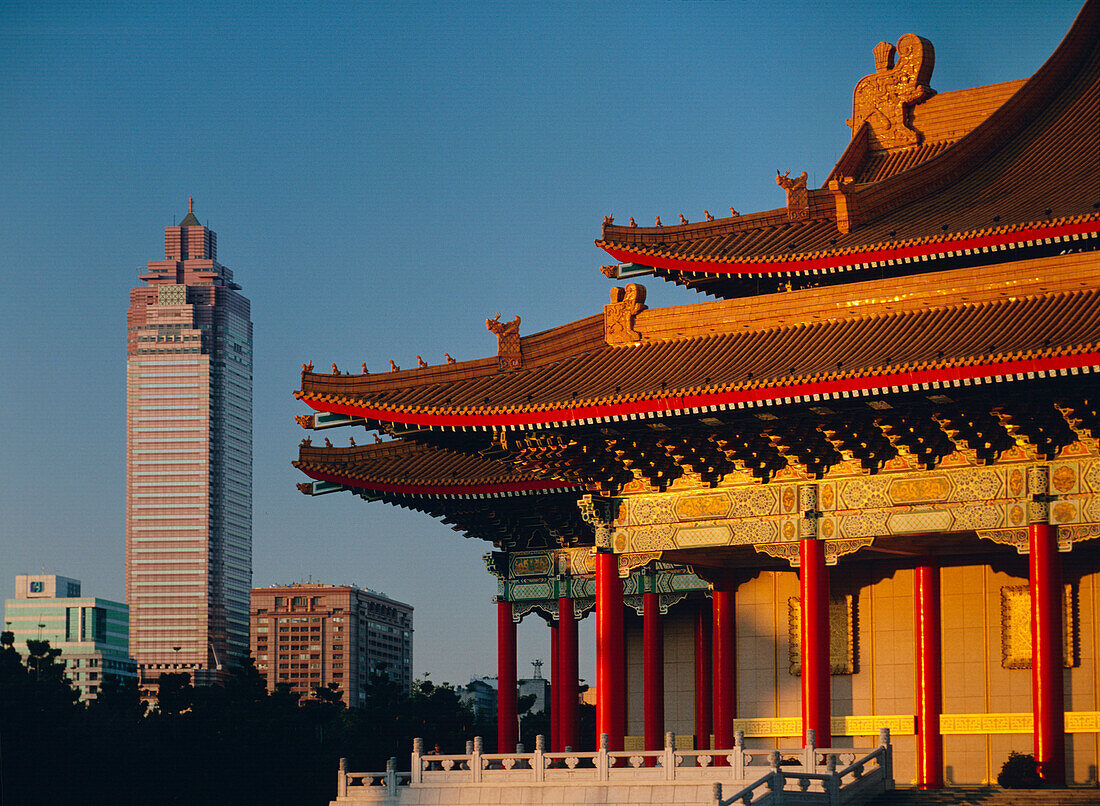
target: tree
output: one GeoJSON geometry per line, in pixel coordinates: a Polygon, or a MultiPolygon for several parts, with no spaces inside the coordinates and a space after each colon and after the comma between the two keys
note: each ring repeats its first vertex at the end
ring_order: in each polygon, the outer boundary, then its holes
{"type": "Polygon", "coordinates": [[[140,690],[136,678],[110,674],[104,675],[97,698],[89,705],[92,710],[127,720],[137,720],[144,716],[148,707],[141,699],[140,690]]]}
{"type": "Polygon", "coordinates": [[[313,686],[314,697],[320,702],[335,707],[344,707],[343,699],[343,693],[340,689],[339,684],[331,681],[327,686],[313,686]]]}
{"type": "Polygon", "coordinates": [[[195,690],[191,683],[190,675],[183,672],[178,673],[162,673],[158,679],[158,689],[157,696],[159,709],[162,714],[170,716],[178,715],[190,709],[194,702],[194,694],[195,690]]]}
{"type": "Polygon", "coordinates": [[[266,680],[257,670],[252,657],[249,653],[233,671],[232,675],[226,684],[226,691],[231,701],[238,703],[258,703],[268,699],[268,694],[266,680]]]}
{"type": "Polygon", "coordinates": [[[28,639],[26,643],[28,648],[28,656],[26,661],[27,669],[37,682],[59,682],[65,680],[65,665],[57,661],[61,654],[61,650],[51,648],[48,640],[38,640],[28,639]]]}

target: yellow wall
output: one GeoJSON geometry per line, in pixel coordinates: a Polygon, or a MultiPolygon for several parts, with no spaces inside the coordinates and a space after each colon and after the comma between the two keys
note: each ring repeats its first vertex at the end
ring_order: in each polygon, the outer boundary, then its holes
{"type": "MultiPolygon", "coordinates": [[[[1031,713],[1031,670],[1001,668],[1001,587],[1026,584],[1026,558],[1004,555],[994,568],[983,564],[942,568],[941,582],[944,671],[944,714],[1031,713]]],[[[831,592],[854,596],[856,674],[832,676],[833,716],[911,715],[915,712],[913,571],[853,560],[831,568],[831,592]]],[[[788,672],[788,598],[799,596],[796,572],[761,572],[737,589],[738,718],[771,719],[800,716],[800,680],[788,672]]],[[[1100,712],[1100,669],[1096,666],[1098,573],[1077,577],[1070,553],[1065,556],[1065,581],[1073,586],[1078,644],[1077,665],[1066,673],[1066,707],[1069,712],[1100,712]]],[[[685,735],[694,732],[694,693],[693,603],[685,601],[664,616],[666,729],[685,735]]],[[[944,748],[947,780],[959,785],[992,782],[1011,750],[1032,753],[1031,733],[1003,735],[945,735],[944,748]]],[[[641,618],[627,617],[628,735],[643,734],[641,618]]],[[[1096,782],[1100,756],[1097,733],[1074,733],[1067,737],[1068,773],[1073,783],[1096,782]]],[[[900,785],[915,780],[915,737],[895,734],[895,775],[900,785]]],[[[746,745],[765,748],[797,746],[798,736],[746,739],[746,745]]],[[[837,736],[833,746],[873,746],[877,736],[837,736]]]]}

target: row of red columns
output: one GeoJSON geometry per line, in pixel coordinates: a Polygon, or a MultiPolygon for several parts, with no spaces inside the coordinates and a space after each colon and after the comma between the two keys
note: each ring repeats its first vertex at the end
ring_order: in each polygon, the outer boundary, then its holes
{"type": "MultiPolygon", "coordinates": [[[[1065,758],[1061,613],[1062,581],[1054,527],[1035,523],[1029,530],[1029,573],[1032,609],[1034,749],[1044,780],[1053,785],[1065,785],[1065,758]]],[[[716,749],[732,748],[736,701],[735,584],[730,572],[723,572],[715,583],[711,608],[699,608],[695,620],[695,748],[709,748],[712,730],[716,749]]],[[[943,742],[939,724],[942,707],[942,657],[939,567],[928,559],[914,568],[917,738],[917,780],[920,788],[943,787],[943,742]]],[[[801,641],[800,645],[803,739],[812,728],[817,746],[831,746],[829,580],[822,543],[814,538],[800,541],[801,641]]],[[[601,549],[596,556],[597,735],[608,734],[610,750],[622,750],[625,734],[625,660],[623,630],[623,590],[615,554],[601,549]]],[[[572,600],[564,596],[558,600],[559,618],[551,634],[552,666],[551,723],[552,749],[577,748],[578,675],[577,626],[572,600]]],[[[663,640],[658,594],[648,589],[643,595],[644,740],[647,751],[661,749],[664,730],[663,640]]],[[[516,637],[510,602],[498,602],[498,748],[513,748],[517,741],[516,696],[516,637]]]]}

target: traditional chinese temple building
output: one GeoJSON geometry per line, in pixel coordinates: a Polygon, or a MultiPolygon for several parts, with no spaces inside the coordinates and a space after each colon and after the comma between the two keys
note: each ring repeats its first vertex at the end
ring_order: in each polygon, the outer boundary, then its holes
{"type": "Polygon", "coordinates": [[[610,302],[586,318],[538,334],[520,334],[520,321],[489,320],[499,351],[482,359],[373,374],[325,373],[305,365],[297,397],[317,413],[298,418],[307,430],[360,426],[389,436],[383,443],[337,447],[307,436],[294,464],[313,480],[298,486],[313,495],[339,490],[424,512],[493,545],[486,564],[498,581],[500,747],[515,745],[515,623],[533,614],[547,620],[553,650],[552,749],[577,745],[577,620],[594,614],[597,638],[597,732],[608,734],[610,747],[660,748],[665,730],[698,747],[730,748],[739,729],[750,747],[773,747],[814,730],[818,747],[849,747],[889,726],[895,741],[895,778],[928,787],[991,781],[1012,749],[1036,754],[1048,783],[1095,783],[1100,761],[1100,668],[1096,656],[1100,596],[1100,252],[1100,2],[1088,2],[1059,48],[1030,79],[937,94],[932,88],[933,44],[911,33],[874,48],[874,71],[855,85],[850,143],[819,189],[792,172],[776,176],[786,201],[778,209],[647,227],[606,218],[597,245],[612,257],[610,302]],[[641,279],[681,284],[715,298],[667,308],[648,309],[641,279]]]}

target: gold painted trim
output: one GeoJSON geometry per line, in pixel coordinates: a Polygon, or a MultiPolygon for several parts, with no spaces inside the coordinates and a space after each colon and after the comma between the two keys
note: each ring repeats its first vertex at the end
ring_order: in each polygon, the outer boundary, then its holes
{"type": "MultiPolygon", "coordinates": [[[[940,718],[940,729],[942,734],[947,735],[1029,734],[1033,732],[1033,713],[1018,713],[970,714],[942,714],[940,718]]],[[[1100,712],[1065,712],[1065,733],[1100,733],[1100,712]]]]}
{"type": "MultiPolygon", "coordinates": [[[[1033,729],[1033,714],[1026,713],[942,714],[940,718],[940,730],[943,735],[997,735],[1030,734],[1033,729]]],[[[835,716],[830,720],[833,736],[876,736],[882,727],[889,728],[892,736],[907,736],[916,734],[916,716],[909,714],[884,715],[835,716]]],[[[800,717],[782,717],[778,718],[753,718],[733,720],[733,729],[743,731],[746,738],[787,738],[801,736],[802,723],[800,717]]],[[[1100,711],[1065,712],[1065,733],[1100,733],[1100,711]]],[[[686,735],[677,736],[677,748],[686,749],[693,737],[686,735]]],[[[628,742],[637,741],[637,747],[628,746],[627,749],[641,749],[642,737],[627,737],[628,742]]]]}
{"type": "MultiPolygon", "coordinates": [[[[916,722],[914,715],[895,715],[843,716],[831,717],[831,731],[834,736],[876,736],[882,727],[889,728],[893,736],[904,735],[914,735],[916,722]]],[[[733,719],[734,730],[743,730],[746,738],[773,738],[800,737],[802,729],[802,717],[787,717],[783,718],[733,719]]]]}

